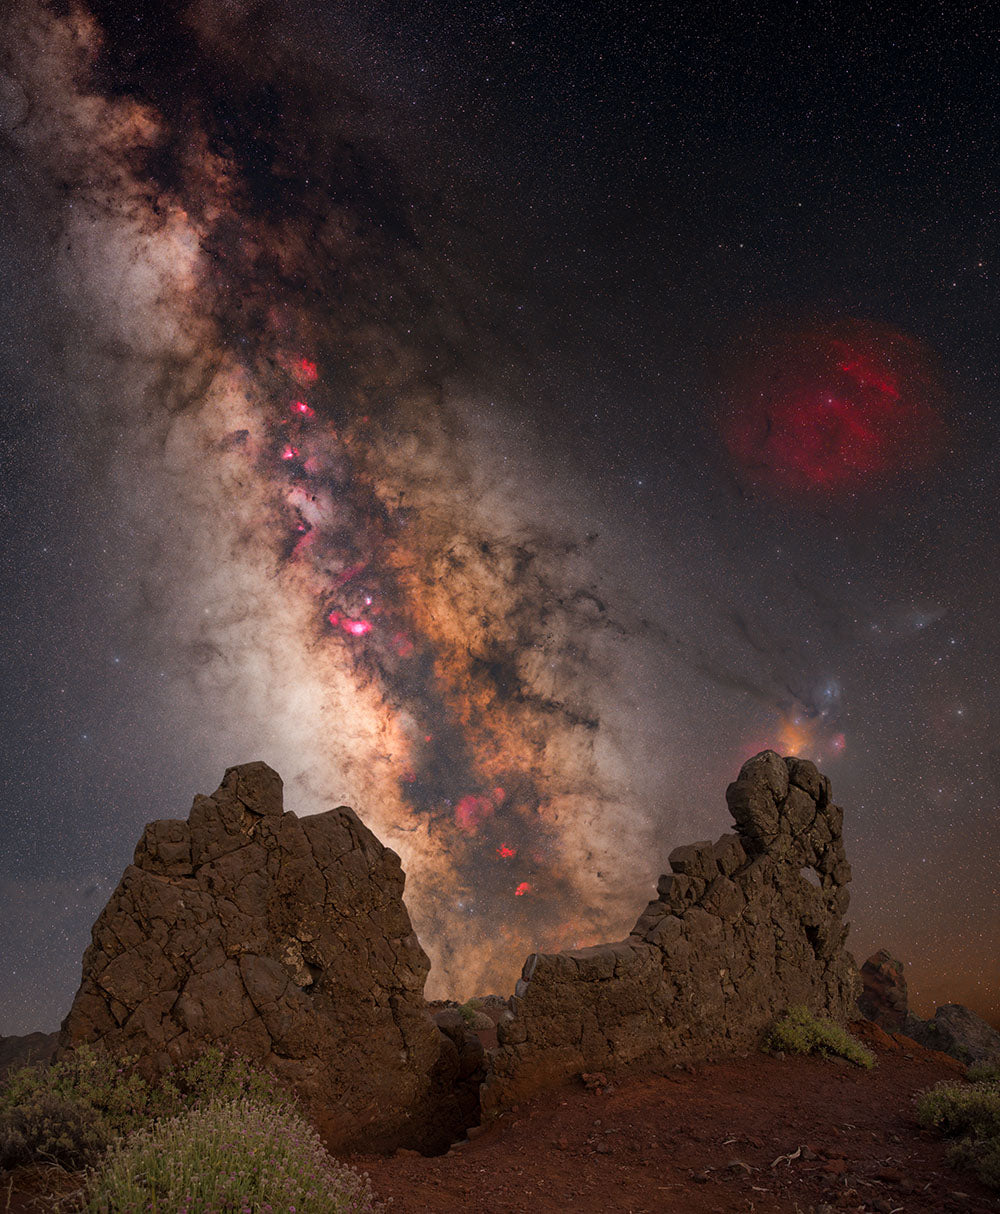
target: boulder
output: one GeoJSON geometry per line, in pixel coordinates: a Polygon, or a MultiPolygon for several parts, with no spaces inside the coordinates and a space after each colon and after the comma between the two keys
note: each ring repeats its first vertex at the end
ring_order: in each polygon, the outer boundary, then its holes
{"type": "Polygon", "coordinates": [[[82,981],[58,1040],[62,1054],[88,1041],[105,1050],[138,1056],[141,1069],[152,1077],[214,1045],[230,1048],[273,1070],[295,1087],[331,1147],[386,1150],[401,1146],[443,1150],[473,1116],[466,1093],[458,1100],[453,1084],[468,1086],[476,1071],[475,1047],[436,1026],[422,998],[429,962],[413,932],[403,899],[404,877],[398,856],[381,844],[350,808],[342,806],[302,819],[283,811],[281,779],[260,762],[231,768],[212,797],[197,796],[187,819],[149,823],[113,895],[92,929],[92,943],[84,955],[82,981]]]}
{"type": "Polygon", "coordinates": [[[1000,1064],[1000,1034],[985,1021],[962,1004],[946,1004],[937,1008],[933,1017],[925,1021],[911,1015],[907,1017],[904,1032],[925,1047],[946,1053],[968,1065],[983,1062],[1000,1064]]]}

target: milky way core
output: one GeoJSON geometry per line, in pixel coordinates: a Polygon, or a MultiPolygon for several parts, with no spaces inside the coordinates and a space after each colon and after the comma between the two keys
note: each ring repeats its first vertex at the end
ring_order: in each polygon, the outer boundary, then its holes
{"type": "Polygon", "coordinates": [[[747,344],[731,372],[721,424],[724,442],[743,473],[772,491],[810,494],[841,493],[872,488],[929,463],[939,448],[942,434],[941,389],[930,353],[917,340],[886,326],[856,319],[776,334],[747,344]]]}
{"type": "Polygon", "coordinates": [[[468,349],[487,345],[470,294],[445,253],[450,241],[436,210],[403,192],[349,100],[309,99],[309,84],[276,45],[260,56],[219,8],[177,24],[167,14],[139,45],[120,8],[96,5],[100,17],[27,4],[21,10],[15,85],[8,92],[8,126],[51,192],[59,274],[80,326],[68,358],[78,400],[117,452],[108,475],[140,541],[133,571],[143,583],[149,622],[167,647],[190,653],[199,707],[216,704],[220,723],[242,719],[251,752],[217,759],[267,758],[298,786],[308,812],[346,798],[404,861],[414,922],[434,964],[432,993],[508,988],[532,947],[588,943],[614,930],[634,895],[623,874],[628,855],[642,849],[642,814],[622,810],[620,767],[599,691],[623,660],[609,652],[621,631],[598,595],[587,539],[554,528],[545,495],[560,492],[556,478],[504,433],[502,408],[467,389],[468,349]]]}

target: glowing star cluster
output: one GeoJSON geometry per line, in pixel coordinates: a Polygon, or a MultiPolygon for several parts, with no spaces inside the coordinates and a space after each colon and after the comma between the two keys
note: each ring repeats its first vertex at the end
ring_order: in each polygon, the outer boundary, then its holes
{"type": "Polygon", "coordinates": [[[942,391],[930,354],[918,341],[889,327],[850,319],[833,325],[774,335],[752,343],[734,361],[721,418],[721,431],[727,447],[744,473],[773,492],[822,493],[848,492],[878,486],[905,472],[916,470],[932,460],[940,445],[943,428],[941,413],[942,391]]]}

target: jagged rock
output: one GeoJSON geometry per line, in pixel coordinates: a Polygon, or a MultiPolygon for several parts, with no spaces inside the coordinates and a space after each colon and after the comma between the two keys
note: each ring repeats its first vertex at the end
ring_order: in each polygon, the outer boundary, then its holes
{"type": "Polygon", "coordinates": [[[863,987],[857,1003],[862,1015],[879,1025],[888,1032],[906,1032],[905,1026],[908,1015],[908,999],[907,986],[903,971],[903,963],[896,959],[886,950],[882,949],[875,953],[865,962],[860,971],[863,987]]]}
{"type": "Polygon", "coordinates": [[[925,1021],[911,1015],[907,1017],[903,1032],[925,1047],[946,1053],[966,1064],[982,1062],[1000,1063],[1000,1033],[965,1006],[957,1004],[946,1004],[937,1008],[934,1017],[925,1021]]]}
{"type": "Polygon", "coordinates": [[[30,1064],[48,1064],[55,1050],[58,1034],[36,1032],[25,1035],[0,1036],[0,1078],[8,1072],[30,1064]]]}
{"type": "Polygon", "coordinates": [[[797,1003],[843,1022],[853,1018],[860,982],[854,960],[844,948],[850,872],[842,844],[842,811],[831,802],[830,783],[810,762],[766,751],[746,763],[726,794],[739,834],[675,849],[668,858],[672,872],[659,879],[656,899],[647,906],[627,940],[594,948],[529,956],[511,1004],[512,1018],[499,1026],[499,1044],[482,1094],[484,1112],[491,1114],[547,1085],[641,1059],[703,1058],[752,1046],[782,1008],[797,1003]]]}
{"type": "Polygon", "coordinates": [[[938,1007],[932,1019],[924,1020],[909,1011],[907,986],[903,971],[904,965],[883,948],[871,956],[860,969],[864,989],[858,999],[858,1007],[863,1015],[891,1033],[902,1033],[926,1048],[945,1053],[967,1064],[980,1061],[1000,1062],[1000,1033],[962,1004],[949,1004],[938,1007]]]}
{"type": "Polygon", "coordinates": [[[469,1121],[468,1088],[478,1084],[473,1043],[439,1031],[424,1004],[423,987],[430,964],[414,934],[402,899],[404,878],[397,855],[383,846],[347,806],[301,819],[283,811],[281,779],[262,762],[229,769],[212,797],[197,796],[187,821],[157,821],[147,826],[130,864],[92,931],[92,943],[83,957],[83,980],[59,1035],[61,1052],[90,1041],[107,1050],[137,1055],[145,1072],[156,1075],[213,1043],[229,1047],[270,1068],[295,1086],[331,1146],[386,1150],[399,1145],[441,1150],[469,1121]]]}

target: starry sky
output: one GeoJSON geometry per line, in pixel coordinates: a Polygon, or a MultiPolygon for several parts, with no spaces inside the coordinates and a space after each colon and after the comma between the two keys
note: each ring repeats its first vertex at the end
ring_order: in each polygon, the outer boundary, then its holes
{"type": "Polygon", "coordinates": [[[883,946],[905,961],[914,1009],[960,1001],[1000,1025],[996,600],[998,507],[996,26],[981,8],[928,3],[919,17],[829,4],[782,13],[737,4],[728,15],[642,3],[453,4],[258,0],[14,0],[0,32],[0,400],[5,422],[0,450],[3,845],[0,849],[0,1034],[53,1029],[70,1006],[88,933],[149,819],[179,816],[233,764],[262,757],[284,776],[287,808],[306,814],[347,802],[404,861],[410,914],[432,961],[429,996],[510,990],[527,952],[618,938],[630,929],[673,847],[729,829],[723,793],[745,759],[765,747],[813,758],[832,779],[854,872],[850,945],[859,961],[883,946]]]}

